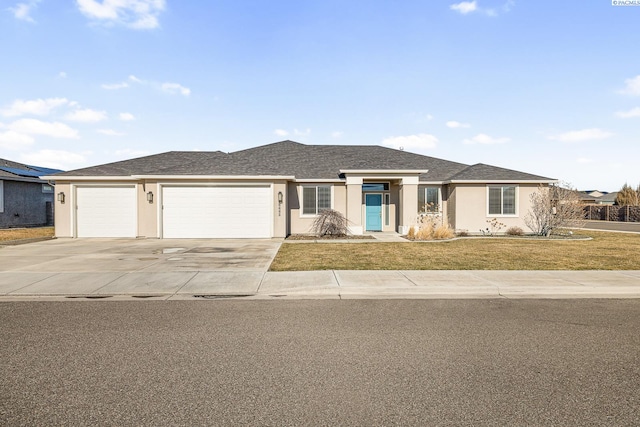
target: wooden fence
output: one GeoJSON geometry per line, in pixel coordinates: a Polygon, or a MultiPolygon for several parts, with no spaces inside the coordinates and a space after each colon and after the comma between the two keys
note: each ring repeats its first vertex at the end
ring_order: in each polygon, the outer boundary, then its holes
{"type": "Polygon", "coordinates": [[[640,206],[628,206],[606,205],[587,205],[584,207],[585,219],[590,220],[618,221],[623,222],[640,222],[640,206]]]}

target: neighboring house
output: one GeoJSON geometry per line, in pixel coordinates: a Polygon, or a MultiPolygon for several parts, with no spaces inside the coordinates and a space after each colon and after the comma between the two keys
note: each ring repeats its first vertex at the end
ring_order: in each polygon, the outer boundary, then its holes
{"type": "Polygon", "coordinates": [[[598,199],[597,203],[605,205],[614,205],[618,194],[618,192],[610,192],[612,193],[607,193],[602,196],[598,199]]]}
{"type": "Polygon", "coordinates": [[[617,196],[617,192],[608,193],[603,191],[593,190],[587,190],[578,192],[580,197],[581,202],[585,204],[591,204],[612,205],[614,204],[617,196]]]}
{"type": "Polygon", "coordinates": [[[238,238],[269,238],[309,232],[314,219],[321,210],[331,208],[341,212],[347,217],[353,234],[381,231],[396,231],[403,234],[416,223],[420,214],[440,216],[456,229],[476,233],[488,227],[488,221],[496,217],[507,226],[525,227],[523,219],[530,207],[530,195],[542,185],[553,183],[554,179],[482,164],[468,165],[377,146],[306,145],[290,140],[231,153],[215,152],[170,152],[67,172],[47,177],[56,180],[56,237],[238,238]]]}
{"type": "Polygon", "coordinates": [[[27,165],[0,158],[0,228],[20,227],[53,225],[54,190],[51,184],[39,178],[40,175],[48,175],[60,172],[60,170],[27,165]]]}

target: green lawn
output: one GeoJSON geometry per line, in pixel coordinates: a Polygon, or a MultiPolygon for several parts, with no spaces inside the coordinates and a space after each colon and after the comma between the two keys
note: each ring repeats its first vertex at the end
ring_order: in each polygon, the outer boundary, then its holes
{"type": "Polygon", "coordinates": [[[640,270],[640,235],[634,234],[580,231],[580,235],[591,236],[593,240],[537,240],[496,238],[469,238],[443,242],[382,243],[284,243],[271,266],[270,271],[345,270],[576,270],[640,270]]]}

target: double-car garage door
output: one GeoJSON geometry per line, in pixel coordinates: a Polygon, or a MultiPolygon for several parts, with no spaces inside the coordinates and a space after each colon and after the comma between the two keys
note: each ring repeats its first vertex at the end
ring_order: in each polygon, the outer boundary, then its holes
{"type": "Polygon", "coordinates": [[[163,205],[162,216],[163,238],[271,238],[271,191],[269,186],[255,186],[249,187],[239,186],[217,187],[174,187],[164,186],[162,192],[162,201],[163,205]]]}
{"type": "MultiPolygon", "coordinates": [[[[270,186],[163,186],[160,201],[156,195],[156,203],[162,203],[159,219],[163,238],[271,238],[272,209],[271,192],[270,186]]],[[[136,191],[135,186],[105,186],[101,187],[76,187],[77,205],[77,237],[136,237],[138,217],[136,191]]]]}

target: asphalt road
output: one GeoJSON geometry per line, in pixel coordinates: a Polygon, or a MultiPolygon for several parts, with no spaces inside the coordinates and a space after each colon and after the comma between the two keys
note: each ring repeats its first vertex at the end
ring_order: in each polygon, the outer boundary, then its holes
{"type": "Polygon", "coordinates": [[[582,228],[587,229],[595,230],[610,231],[631,232],[640,233],[640,223],[626,222],[604,221],[586,221],[582,228]]]}
{"type": "Polygon", "coordinates": [[[367,425],[503,425],[608,426],[640,425],[640,300],[439,300],[265,301],[178,301],[0,302],[0,425],[367,425]]]}

